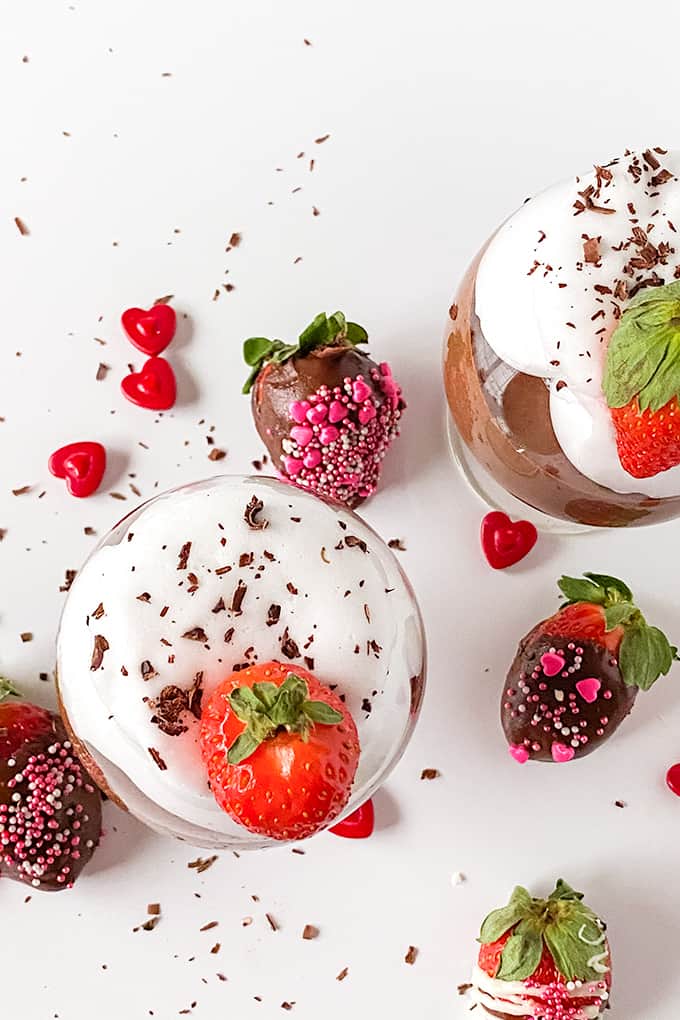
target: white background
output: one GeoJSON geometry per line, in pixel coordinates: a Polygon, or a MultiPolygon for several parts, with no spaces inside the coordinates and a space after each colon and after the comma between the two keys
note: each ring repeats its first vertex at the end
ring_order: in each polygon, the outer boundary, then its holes
{"type": "Polygon", "coordinates": [[[555,606],[555,576],[588,568],[624,575],[655,622],[678,640],[677,577],[679,525],[570,538],[543,537],[530,559],[508,573],[493,573],[482,561],[476,537],[482,510],[447,460],[439,363],[442,325],[464,265],[495,224],[534,190],[634,146],[678,146],[678,5],[508,3],[210,0],[4,0],[0,38],[0,305],[0,528],[0,670],[47,704],[52,690],[37,675],[51,669],[64,569],[77,567],[95,540],[82,534],[88,524],[101,534],[134,503],[128,472],[144,495],[224,469],[244,472],[261,452],[241,389],[240,343],[249,334],[293,338],[317,311],[339,308],[370,329],[374,353],[390,358],[410,400],[403,435],[388,462],[383,489],[364,512],[384,536],[405,539],[403,560],[419,595],[429,631],[431,680],[419,728],[405,759],[376,800],[378,828],[372,840],[353,843],[324,834],[297,857],[288,849],[237,859],[226,853],[203,877],[186,868],[193,849],[154,836],[107,804],[104,845],[76,889],[51,898],[1,880],[3,1013],[28,1020],[171,1018],[195,1001],[194,1017],[279,1018],[283,1001],[295,1001],[295,1020],[380,1016],[437,1020],[464,1013],[455,986],[467,979],[480,918],[520,882],[544,892],[558,874],[588,891],[592,905],[608,918],[615,956],[614,1020],[676,1020],[680,1000],[678,854],[680,803],[664,787],[665,768],[680,757],[680,669],[639,700],[633,717],[606,749],[568,768],[514,765],[496,722],[499,690],[518,637],[555,606]],[[125,403],[118,390],[128,362],[141,363],[117,324],[122,309],[167,294],[188,317],[169,355],[178,372],[180,402],[163,419],[125,403]],[[77,438],[100,439],[112,453],[102,493],[84,503],[70,498],[45,467],[52,448],[77,438]],[[153,901],[162,903],[163,919],[154,932],[131,933],[153,901]],[[207,427],[228,459],[208,462],[207,427]],[[243,232],[241,248],[224,253],[231,231],[243,232]],[[304,923],[319,925],[317,941],[301,941],[304,923]],[[410,943],[421,950],[414,967],[402,962],[410,943]],[[440,768],[441,779],[420,782],[423,767],[440,768]],[[94,381],[99,360],[112,367],[104,382],[94,381]],[[281,930],[270,932],[263,912],[274,914],[281,930]],[[20,236],[13,217],[23,218],[31,235],[20,236]],[[211,300],[225,279],[236,289],[211,300]]]}

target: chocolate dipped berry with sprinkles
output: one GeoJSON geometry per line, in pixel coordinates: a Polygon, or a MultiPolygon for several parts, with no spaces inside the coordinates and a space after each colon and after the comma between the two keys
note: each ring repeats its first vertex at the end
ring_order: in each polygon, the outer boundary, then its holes
{"type": "Polygon", "coordinates": [[[631,711],[639,690],[647,691],[660,676],[668,673],[678,652],[658,628],[650,626],[635,603],[632,592],[624,582],[607,575],[586,573],[583,578],[562,577],[557,584],[567,600],[557,613],[535,626],[521,642],[504,686],[501,702],[501,719],[511,755],[520,765],[530,760],[564,763],[588,754],[608,739],[631,711]]]}
{"type": "Polygon", "coordinates": [[[54,891],[72,886],[96,849],[101,835],[101,795],[76,756],[60,718],[48,711],[19,698],[14,688],[8,681],[0,679],[0,878],[10,878],[41,890],[54,891]]]}
{"type": "Polygon", "coordinates": [[[471,996],[483,1014],[506,1020],[596,1020],[608,1009],[611,985],[611,956],[604,923],[583,901],[583,896],[559,878],[554,890],[547,899],[534,898],[524,887],[516,887],[507,905],[491,912],[482,924],[479,940],[481,944],[471,983],[471,996]]]}
{"type": "Polygon", "coordinates": [[[368,342],[367,331],[338,312],[330,316],[320,313],[293,344],[253,337],[244,342],[244,358],[251,370],[242,392],[252,392],[252,410],[256,428],[280,474],[296,485],[315,494],[353,508],[375,493],[385,453],[398,433],[401,416],[406,405],[387,363],[376,363],[357,347],[368,342]]]}

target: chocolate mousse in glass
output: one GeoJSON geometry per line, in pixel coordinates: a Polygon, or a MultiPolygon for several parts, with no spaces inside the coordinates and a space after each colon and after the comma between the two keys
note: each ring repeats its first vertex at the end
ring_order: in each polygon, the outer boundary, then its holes
{"type": "Polygon", "coordinates": [[[470,483],[488,503],[558,531],[598,526],[616,527],[654,523],[680,515],[680,288],[680,173],[680,153],[654,148],[626,154],[581,176],[553,186],[527,202],[496,231],[472,263],[450,308],[444,356],[444,378],[449,407],[451,445],[470,483]]]}

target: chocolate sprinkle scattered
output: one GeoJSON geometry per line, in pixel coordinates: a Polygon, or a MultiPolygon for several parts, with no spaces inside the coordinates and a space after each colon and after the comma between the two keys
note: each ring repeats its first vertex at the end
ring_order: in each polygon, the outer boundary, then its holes
{"type": "Polygon", "coordinates": [[[158,750],[150,746],[148,749],[151,756],[161,772],[167,770],[167,765],[158,751],[158,750]]]}
{"type": "Polygon", "coordinates": [[[247,590],[247,586],[244,582],[239,581],[238,585],[233,594],[230,610],[235,613],[240,614],[242,611],[242,606],[247,590]]]}
{"type": "Polygon", "coordinates": [[[26,236],[30,234],[29,230],[25,223],[20,217],[16,216],[14,219],[15,224],[21,236],[26,236]]]}
{"type": "Polygon", "coordinates": [[[187,867],[190,869],[196,870],[198,874],[200,874],[209,869],[218,859],[218,855],[214,855],[207,858],[198,858],[194,861],[188,862],[187,867]]]}
{"type": "Polygon", "coordinates": [[[72,570],[66,570],[64,583],[59,587],[59,592],[67,592],[69,591],[78,571],[72,570]]]}
{"type": "Polygon", "coordinates": [[[319,935],[319,929],[315,926],[310,924],[306,924],[303,929],[302,936],[303,940],[311,940],[316,939],[319,935]]]}
{"type": "Polygon", "coordinates": [[[159,675],[149,660],[143,660],[140,667],[140,671],[144,681],[147,681],[159,675]]]}
{"type": "Polygon", "coordinates": [[[186,569],[192,545],[190,541],[184,544],[181,549],[179,555],[179,559],[177,569],[182,570],[186,569]]]}
{"type": "Polygon", "coordinates": [[[220,461],[226,457],[226,451],[218,448],[213,448],[208,455],[208,459],[213,462],[220,461]]]}
{"type": "Polygon", "coordinates": [[[294,639],[289,634],[288,628],[286,628],[281,640],[281,650],[283,655],[290,659],[296,658],[300,656],[300,651],[298,646],[294,639]]]}
{"type": "Polygon", "coordinates": [[[413,965],[416,961],[418,954],[418,950],[414,945],[410,945],[404,959],[406,964],[413,965]]]}
{"type": "Polygon", "coordinates": [[[102,665],[104,654],[109,648],[109,644],[106,638],[100,634],[96,634],[94,640],[94,644],[90,668],[93,671],[98,670],[102,665]]]}
{"type": "Polygon", "coordinates": [[[406,551],[406,547],[402,539],[397,538],[393,538],[388,541],[388,547],[391,549],[395,549],[399,551],[406,551]]]}
{"type": "Polygon", "coordinates": [[[254,530],[263,530],[268,527],[269,523],[266,519],[259,520],[258,518],[264,506],[263,502],[254,495],[246,506],[244,513],[244,519],[250,528],[254,530]]]}
{"type": "Polygon", "coordinates": [[[96,381],[101,381],[105,379],[110,367],[104,363],[100,362],[97,369],[96,376],[96,381]]]}
{"type": "Polygon", "coordinates": [[[432,768],[427,768],[422,770],[420,778],[423,780],[434,780],[440,776],[439,770],[432,768]]]}
{"type": "Polygon", "coordinates": [[[354,548],[356,547],[360,548],[362,552],[367,553],[367,545],[365,541],[353,535],[347,535],[344,540],[346,546],[350,548],[354,548]]]}
{"type": "Polygon", "coordinates": [[[281,606],[276,604],[272,604],[269,608],[266,622],[268,626],[272,626],[278,623],[280,618],[281,610],[281,606]]]}
{"type": "Polygon", "coordinates": [[[278,931],[278,927],[277,923],[273,917],[270,913],[266,913],[265,916],[270,927],[273,932],[278,931]]]}
{"type": "Polygon", "coordinates": [[[226,606],[222,597],[220,597],[218,601],[213,608],[212,611],[213,614],[217,614],[223,611],[226,611],[226,606]]]}
{"type": "Polygon", "coordinates": [[[182,634],[182,637],[186,639],[204,642],[208,640],[206,633],[202,627],[195,627],[182,634]]]}
{"type": "Polygon", "coordinates": [[[343,981],[347,977],[349,972],[349,968],[345,966],[339,973],[336,977],[336,981],[343,981]]]}

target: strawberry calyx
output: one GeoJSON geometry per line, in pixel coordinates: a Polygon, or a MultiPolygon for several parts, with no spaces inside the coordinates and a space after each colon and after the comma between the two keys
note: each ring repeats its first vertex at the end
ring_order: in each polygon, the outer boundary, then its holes
{"type": "Polygon", "coordinates": [[[565,981],[599,981],[609,969],[605,927],[592,910],[583,903],[583,894],[576,891],[560,878],[548,899],[533,898],[523,886],[516,887],[507,905],[491,912],[483,921],[478,941],[484,946],[494,943],[510,932],[501,952],[494,978],[507,981],[523,981],[535,974],[540,965],[546,949],[554,961],[556,969],[565,981]]]}
{"type": "Polygon", "coordinates": [[[680,396],[680,280],[668,285],[641,290],[630,302],[624,311],[611,337],[607,351],[602,390],[610,408],[621,408],[636,400],[638,413],[649,409],[653,412],[660,410],[673,398],[680,396]]]}
{"type": "Polygon", "coordinates": [[[309,689],[307,683],[295,673],[289,673],[281,685],[265,681],[235,688],[229,695],[229,704],[236,717],[246,724],[246,728],[228,748],[227,761],[234,766],[249,758],[265,740],[270,739],[280,732],[298,733],[305,742],[315,725],[337,725],[343,721],[343,715],[324,701],[309,699],[309,689]]]}
{"type": "Polygon", "coordinates": [[[586,603],[601,606],[604,616],[605,631],[610,632],[620,627],[623,632],[619,650],[619,666],[624,684],[648,691],[659,677],[668,673],[674,661],[678,659],[677,650],[661,630],[648,624],[642,613],[635,603],[632,591],[624,582],[612,576],[586,572],[583,578],[563,576],[557,583],[566,600],[563,607],[580,603],[586,603]]]}
{"type": "Polygon", "coordinates": [[[0,702],[1,702],[10,696],[19,696],[19,693],[11,681],[3,677],[0,677],[0,702]]]}
{"type": "Polygon", "coordinates": [[[364,328],[356,323],[348,322],[342,312],[338,311],[329,316],[321,312],[301,333],[296,344],[287,344],[278,339],[272,340],[261,337],[252,337],[244,340],[243,351],[244,360],[251,370],[242,390],[243,394],[248,394],[261,370],[269,363],[282,364],[296,356],[304,356],[317,349],[332,346],[352,347],[368,342],[368,333],[364,328]]]}

